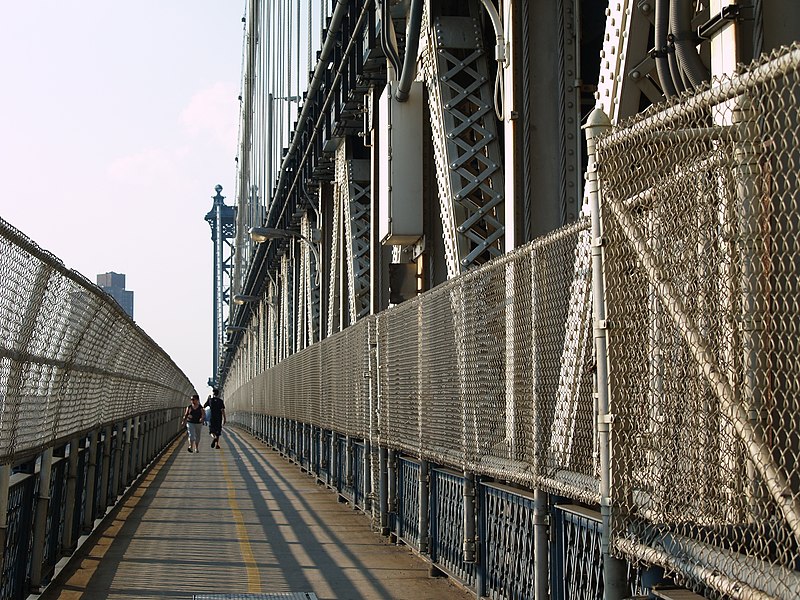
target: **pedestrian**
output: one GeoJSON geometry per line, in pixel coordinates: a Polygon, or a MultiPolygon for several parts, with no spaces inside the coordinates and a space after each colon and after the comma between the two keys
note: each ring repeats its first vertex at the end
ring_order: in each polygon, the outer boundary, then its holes
{"type": "Polygon", "coordinates": [[[204,406],[210,409],[209,427],[212,438],[211,447],[220,450],[219,439],[221,435],[222,427],[226,422],[225,405],[223,400],[219,396],[219,390],[213,387],[212,394],[207,400],[204,406]]]}
{"type": "Polygon", "coordinates": [[[188,452],[199,452],[199,442],[202,426],[205,422],[205,412],[199,402],[199,394],[194,394],[191,398],[191,402],[186,408],[182,421],[186,424],[189,443],[188,452]]]}

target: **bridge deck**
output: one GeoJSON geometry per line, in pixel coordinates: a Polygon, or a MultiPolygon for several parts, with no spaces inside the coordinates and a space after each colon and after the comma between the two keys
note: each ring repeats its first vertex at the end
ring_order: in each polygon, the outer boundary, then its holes
{"type": "Polygon", "coordinates": [[[184,439],[174,442],[115,508],[105,524],[94,533],[39,598],[45,600],[54,598],[115,599],[169,598],[190,600],[194,596],[269,598],[273,594],[312,592],[319,598],[378,599],[402,598],[463,599],[475,597],[445,579],[429,577],[429,566],[405,548],[392,545],[371,530],[366,516],[337,501],[335,495],[246,433],[227,430],[222,450],[212,450],[206,438],[199,454],[187,453],[184,439]]]}

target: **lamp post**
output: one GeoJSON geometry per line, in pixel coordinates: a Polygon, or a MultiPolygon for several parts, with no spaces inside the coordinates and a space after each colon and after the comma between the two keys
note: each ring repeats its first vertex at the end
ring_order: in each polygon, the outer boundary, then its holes
{"type": "Polygon", "coordinates": [[[252,240],[257,243],[263,243],[272,240],[293,239],[297,239],[306,244],[310,249],[314,257],[316,265],[316,272],[315,283],[319,286],[320,270],[322,264],[319,252],[316,246],[317,237],[320,231],[316,229],[312,229],[312,240],[295,231],[285,229],[262,227],[253,227],[249,229],[249,234],[252,240]]]}

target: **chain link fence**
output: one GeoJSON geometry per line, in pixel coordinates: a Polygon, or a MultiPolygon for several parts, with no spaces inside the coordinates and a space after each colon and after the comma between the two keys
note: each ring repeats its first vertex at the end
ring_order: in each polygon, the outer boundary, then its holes
{"type": "Polygon", "coordinates": [[[800,422],[800,310],[800,146],[800,47],[772,55],[729,78],[717,79],[695,94],[649,110],[600,138],[597,145],[606,293],[611,434],[612,532],[616,549],[629,558],[662,564],[684,584],[732,598],[800,598],[800,422]]]}
{"type": "Polygon", "coordinates": [[[256,377],[248,378],[245,354],[232,367],[225,393],[229,409],[289,418],[357,437],[462,470],[467,470],[530,486],[536,485],[562,495],[591,502],[599,501],[593,414],[593,373],[588,222],[582,222],[552,234],[401,305],[360,322],[292,356],[256,377]]]}
{"type": "MultiPolygon", "coordinates": [[[[800,598],[800,386],[800,288],[800,114],[800,49],[794,47],[697,92],[647,111],[598,140],[596,160],[602,210],[604,279],[608,349],[608,377],[610,425],[611,531],[614,551],[634,562],[660,565],[679,582],[714,598],[800,598]]],[[[600,503],[600,446],[595,421],[592,289],[590,224],[585,220],[551,234],[400,305],[364,320],[249,380],[239,361],[225,385],[230,412],[255,410],[339,431],[443,465],[549,491],[578,501],[600,503]]]]}
{"type": "Polygon", "coordinates": [[[99,426],[157,409],[182,406],[194,389],[187,378],[162,349],[130,319],[111,297],[77,273],[66,268],[58,258],[40,248],[22,233],[0,218],[0,463],[8,463],[48,446],[99,426]]]}

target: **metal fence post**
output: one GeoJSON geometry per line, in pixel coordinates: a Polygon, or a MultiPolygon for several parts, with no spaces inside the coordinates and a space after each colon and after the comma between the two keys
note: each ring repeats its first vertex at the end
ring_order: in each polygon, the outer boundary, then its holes
{"type": "Polygon", "coordinates": [[[604,590],[605,600],[620,600],[627,595],[627,577],[624,562],[611,555],[611,527],[612,521],[610,459],[610,435],[612,416],[609,411],[608,369],[607,358],[606,321],[602,228],[600,218],[600,193],[598,171],[596,160],[596,138],[611,128],[610,119],[597,107],[590,115],[584,128],[586,132],[588,161],[586,173],[586,185],[591,211],[592,235],[591,251],[592,257],[593,327],[597,375],[597,412],[596,417],[600,462],[600,490],[603,527],[601,544],[603,559],[604,590]]]}
{"type": "Polygon", "coordinates": [[[123,491],[127,487],[130,482],[129,478],[130,474],[131,444],[132,434],[133,419],[129,418],[125,420],[124,441],[123,448],[122,465],[121,478],[123,491]]]}
{"type": "Polygon", "coordinates": [[[111,468],[111,458],[112,429],[109,425],[103,429],[104,440],[103,449],[103,456],[100,480],[99,501],[100,509],[104,515],[105,510],[108,506],[108,484],[111,468]]]}
{"type": "Polygon", "coordinates": [[[389,514],[388,465],[388,450],[383,447],[379,447],[379,520],[381,535],[385,536],[389,535],[389,514]]]}
{"type": "Polygon", "coordinates": [[[550,547],[550,527],[549,504],[549,494],[537,488],[534,492],[533,518],[534,528],[535,595],[536,600],[548,600],[550,587],[549,559],[550,547]]]}
{"type": "Polygon", "coordinates": [[[345,450],[343,474],[343,486],[353,487],[353,468],[352,470],[353,463],[352,440],[351,435],[345,435],[345,450]]]}
{"type": "Polygon", "coordinates": [[[487,526],[486,491],[479,478],[476,481],[477,517],[477,534],[478,540],[477,549],[475,581],[476,595],[480,598],[486,595],[487,587],[486,582],[487,560],[488,551],[487,544],[487,526]]]}
{"type": "Polygon", "coordinates": [[[335,431],[331,431],[330,441],[330,445],[329,478],[330,485],[338,490],[340,483],[338,480],[338,463],[339,459],[338,454],[338,435],[335,431]]]}
{"type": "Polygon", "coordinates": [[[476,560],[476,513],[475,482],[473,473],[464,471],[463,476],[463,500],[464,504],[463,515],[463,560],[467,563],[474,563],[476,560]]]}
{"type": "Polygon", "coordinates": [[[70,552],[75,548],[75,541],[73,538],[73,525],[76,512],[76,503],[80,501],[76,494],[77,479],[78,471],[78,463],[80,451],[80,438],[72,438],[69,444],[68,470],[67,475],[66,493],[64,502],[65,508],[64,518],[63,551],[70,552]]]}
{"type": "Polygon", "coordinates": [[[421,554],[427,554],[429,551],[429,511],[430,465],[427,460],[420,461],[419,476],[419,550],[421,554]]]}
{"type": "Polygon", "coordinates": [[[98,429],[89,434],[89,443],[86,488],[84,518],[82,526],[84,532],[89,532],[93,529],[94,519],[95,493],[96,479],[97,445],[100,430],[98,429]]]}
{"type": "Polygon", "coordinates": [[[139,449],[140,447],[140,429],[141,417],[137,416],[132,419],[132,440],[131,444],[132,456],[133,475],[132,479],[136,477],[141,471],[141,462],[139,449]]]}
{"type": "Polygon", "coordinates": [[[9,498],[10,476],[10,464],[2,464],[0,467],[0,572],[3,572],[7,536],[8,522],[8,508],[9,498]]]}
{"type": "Polygon", "coordinates": [[[396,457],[395,450],[391,449],[387,449],[387,461],[386,465],[387,477],[387,484],[386,488],[387,494],[387,517],[389,521],[388,526],[390,534],[390,541],[395,542],[397,537],[397,519],[392,527],[391,515],[397,512],[397,488],[396,457]]]}
{"type": "Polygon", "coordinates": [[[114,440],[114,446],[115,448],[112,472],[110,474],[111,479],[110,486],[110,503],[115,502],[120,493],[120,485],[122,465],[123,441],[123,435],[121,427],[121,423],[116,423],[112,428],[112,436],[114,440]]]}
{"type": "Polygon", "coordinates": [[[50,484],[53,456],[53,447],[48,447],[41,455],[41,459],[39,475],[39,487],[34,520],[34,533],[31,551],[30,584],[33,591],[39,590],[42,583],[42,565],[44,558],[44,550],[50,498],[50,484]]]}

